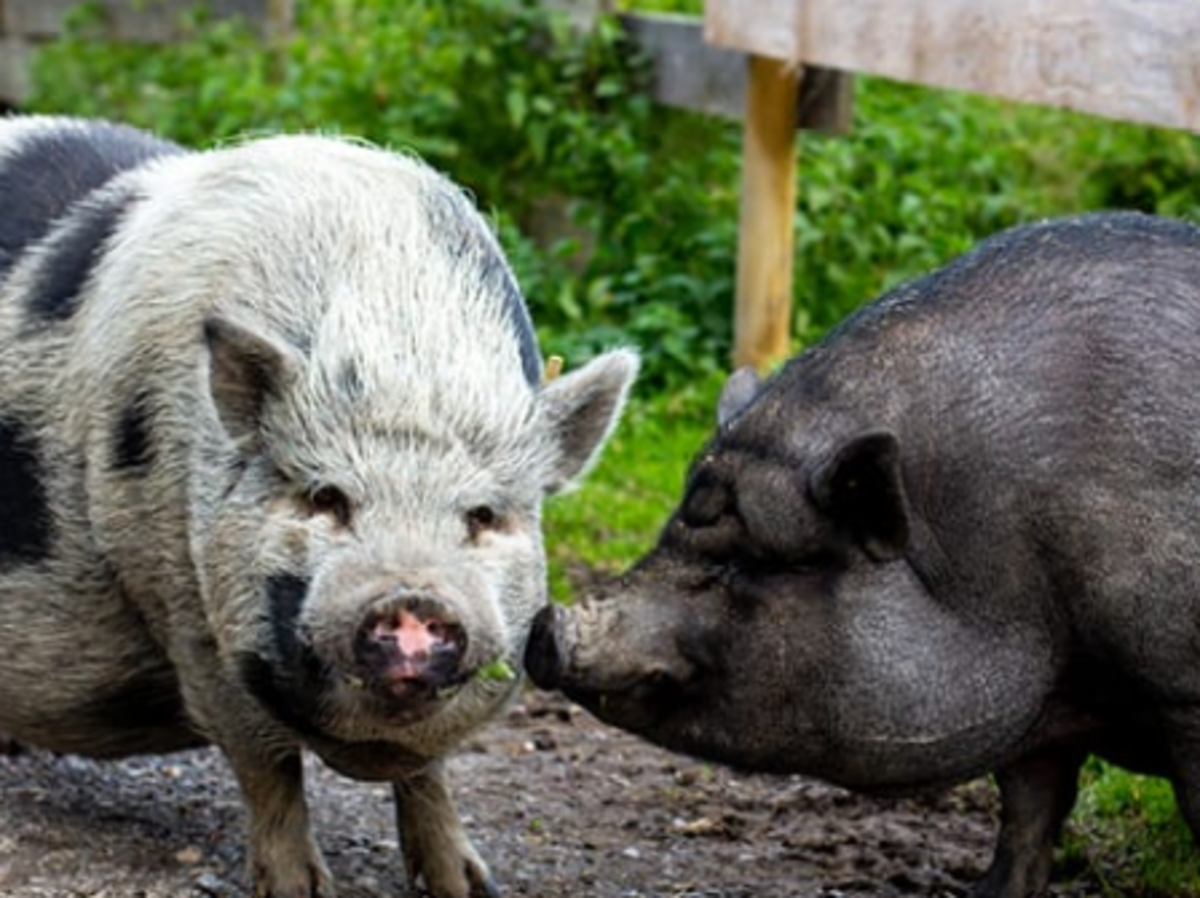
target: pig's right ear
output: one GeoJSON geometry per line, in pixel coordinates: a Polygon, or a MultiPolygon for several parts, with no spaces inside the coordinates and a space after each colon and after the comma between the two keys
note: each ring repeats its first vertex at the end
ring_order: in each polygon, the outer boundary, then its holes
{"type": "Polygon", "coordinates": [[[900,448],[895,435],[885,432],[871,432],[854,437],[839,447],[813,472],[810,482],[811,495],[818,508],[852,536],[876,562],[890,561],[901,557],[907,547],[909,536],[909,511],[900,471],[900,448]]]}
{"type": "Polygon", "coordinates": [[[269,397],[277,395],[296,378],[299,368],[294,349],[238,323],[220,317],[210,317],[204,321],[204,336],[209,352],[209,375],[211,395],[222,424],[230,437],[240,446],[254,442],[258,436],[264,404],[269,397]]]}
{"type": "Polygon", "coordinates": [[[558,450],[557,456],[544,484],[547,494],[559,492],[583,475],[595,460],[618,420],[639,367],[639,357],[635,352],[623,349],[604,353],[581,368],[550,381],[543,386],[540,396],[544,417],[552,430],[552,438],[558,450]]]}

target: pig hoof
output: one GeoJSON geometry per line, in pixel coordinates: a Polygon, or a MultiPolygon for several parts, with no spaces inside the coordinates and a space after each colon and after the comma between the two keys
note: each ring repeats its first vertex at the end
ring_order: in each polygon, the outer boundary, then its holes
{"type": "Polygon", "coordinates": [[[500,892],[496,883],[485,868],[473,868],[468,865],[465,871],[470,883],[469,898],[500,898],[500,892]]]}
{"type": "Polygon", "coordinates": [[[475,864],[466,859],[459,875],[441,876],[420,875],[410,878],[408,894],[412,896],[421,895],[431,898],[500,898],[500,890],[488,871],[482,864],[475,864]],[[418,878],[424,883],[424,890],[418,888],[415,884],[418,878]]]}
{"type": "Polygon", "coordinates": [[[17,756],[23,754],[27,751],[26,747],[21,743],[9,737],[0,730],[0,756],[17,756]]]}
{"type": "Polygon", "coordinates": [[[329,874],[323,867],[310,866],[305,874],[298,878],[287,877],[261,870],[256,878],[255,898],[336,898],[336,892],[329,874]]]}
{"type": "Polygon", "coordinates": [[[486,865],[463,836],[461,841],[452,848],[431,848],[431,852],[418,851],[405,855],[409,884],[408,895],[424,895],[430,898],[500,898],[500,892],[486,865]],[[418,881],[424,885],[424,892],[417,888],[418,881]]]}

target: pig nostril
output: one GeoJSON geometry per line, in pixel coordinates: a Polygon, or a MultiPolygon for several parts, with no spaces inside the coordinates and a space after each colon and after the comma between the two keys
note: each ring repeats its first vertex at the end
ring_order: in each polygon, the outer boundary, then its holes
{"type": "Polygon", "coordinates": [[[359,630],[355,651],[357,663],[369,674],[368,679],[385,685],[386,689],[393,690],[396,683],[422,682],[436,687],[449,684],[460,675],[459,668],[466,653],[467,635],[464,627],[446,616],[444,610],[429,598],[408,598],[401,601],[381,602],[367,614],[359,630]]]}
{"type": "Polygon", "coordinates": [[[546,690],[558,689],[563,681],[564,665],[557,632],[557,613],[554,606],[548,604],[535,616],[523,658],[523,664],[530,677],[539,688],[546,690]]]}

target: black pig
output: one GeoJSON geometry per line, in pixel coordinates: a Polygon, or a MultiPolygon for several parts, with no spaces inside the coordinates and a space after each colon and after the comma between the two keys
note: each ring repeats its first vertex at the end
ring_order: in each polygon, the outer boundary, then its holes
{"type": "Polygon", "coordinates": [[[601,595],[572,610],[545,608],[535,623],[525,662],[536,683],[564,691],[603,719],[676,750],[751,770],[804,773],[865,792],[890,793],[945,787],[994,770],[1004,806],[994,859],[976,894],[1016,898],[1046,889],[1056,837],[1075,800],[1079,768],[1089,754],[1170,778],[1192,831],[1200,833],[1200,230],[1182,222],[1117,212],[1054,221],[1004,232],[943,269],[869,304],[764,385],[737,374],[721,399],[719,430],[691,467],[683,500],[651,552],[601,595]]]}

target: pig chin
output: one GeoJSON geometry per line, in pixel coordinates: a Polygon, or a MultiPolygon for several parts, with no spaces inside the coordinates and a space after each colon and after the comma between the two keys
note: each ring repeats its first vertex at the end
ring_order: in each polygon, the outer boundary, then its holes
{"type": "Polygon", "coordinates": [[[257,653],[248,653],[239,660],[240,678],[265,711],[277,721],[310,741],[330,740],[354,742],[432,718],[445,708],[457,694],[458,686],[434,687],[430,685],[407,684],[399,689],[368,682],[361,675],[343,670],[323,661],[310,651],[294,665],[280,665],[257,653]]]}

